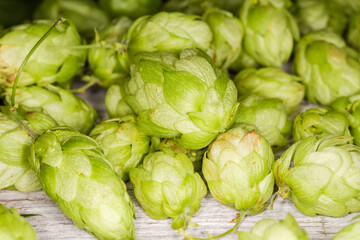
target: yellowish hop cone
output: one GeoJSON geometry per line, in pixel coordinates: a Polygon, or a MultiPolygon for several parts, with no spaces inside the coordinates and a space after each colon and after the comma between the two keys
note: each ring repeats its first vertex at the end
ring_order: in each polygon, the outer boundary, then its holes
{"type": "Polygon", "coordinates": [[[203,172],[211,193],[217,200],[223,204],[251,214],[257,214],[265,209],[268,200],[272,194],[274,185],[274,179],[271,167],[274,160],[274,156],[270,145],[265,138],[264,138],[255,131],[253,126],[247,125],[234,128],[220,135],[210,146],[203,159],[203,172]]]}

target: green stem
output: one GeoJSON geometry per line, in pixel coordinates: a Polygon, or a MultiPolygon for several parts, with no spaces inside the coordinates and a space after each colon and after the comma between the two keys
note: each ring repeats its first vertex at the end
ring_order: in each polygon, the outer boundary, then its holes
{"type": "Polygon", "coordinates": [[[85,76],[81,79],[87,82],[87,84],[77,89],[73,89],[70,91],[78,93],[82,93],[84,94],[88,88],[89,88],[94,85],[100,82],[100,79],[97,78],[93,76],[85,76]]]}
{"type": "Polygon", "coordinates": [[[127,49],[128,45],[126,44],[121,43],[118,43],[114,44],[93,44],[81,45],[63,46],[54,46],[51,48],[58,48],[75,49],[75,50],[78,49],[80,50],[85,49],[92,49],[99,48],[112,49],[116,48],[127,49]]]}
{"type": "Polygon", "coordinates": [[[11,109],[14,110],[15,108],[15,97],[17,85],[18,82],[22,71],[25,65],[28,61],[34,52],[39,46],[47,37],[51,32],[57,25],[66,20],[63,18],[59,18],[50,28],[40,39],[32,48],[26,56],[19,68],[14,82],[13,84],[11,100],[11,109]]]}
{"type": "Polygon", "coordinates": [[[40,214],[21,214],[21,216],[25,218],[29,217],[38,216],[44,216],[40,214]]]}
{"type": "Polygon", "coordinates": [[[208,238],[198,238],[194,237],[186,238],[185,236],[185,239],[196,240],[211,240],[220,238],[225,236],[229,234],[229,233],[236,232],[236,230],[238,226],[242,221],[245,216],[246,216],[248,212],[246,211],[242,211],[236,222],[236,223],[232,228],[221,234],[216,236],[212,236],[208,238]]]}
{"type": "Polygon", "coordinates": [[[102,46],[101,46],[97,44],[89,44],[87,45],[77,45],[61,46],[54,46],[51,48],[58,48],[75,49],[75,50],[78,49],[80,50],[85,49],[102,48],[110,48],[112,47],[102,46]]]}
{"type": "Polygon", "coordinates": [[[288,195],[291,190],[288,186],[284,186],[280,188],[279,188],[277,192],[272,196],[270,204],[270,211],[273,211],[273,208],[274,200],[279,196],[284,199],[288,197],[288,195]]]}

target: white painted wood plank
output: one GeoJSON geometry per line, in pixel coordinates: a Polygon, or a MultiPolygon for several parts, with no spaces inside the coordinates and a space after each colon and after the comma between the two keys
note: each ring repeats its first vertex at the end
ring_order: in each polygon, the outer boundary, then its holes
{"type": "MultiPolygon", "coordinates": [[[[56,205],[43,191],[39,191],[30,193],[22,193],[3,189],[0,193],[0,203],[17,208],[21,214],[39,214],[43,215],[27,218],[36,231],[40,240],[61,239],[73,239],[77,240],[94,239],[91,235],[84,230],[78,229],[60,210],[56,205]]],[[[285,217],[288,212],[292,213],[298,222],[300,226],[306,229],[312,239],[330,239],[335,233],[348,224],[351,219],[358,214],[351,214],[345,217],[339,218],[335,218],[322,216],[314,217],[305,216],[296,209],[290,200],[276,199],[272,213],[268,208],[262,213],[255,216],[247,216],[237,229],[247,231],[260,219],[270,217],[280,219],[285,217]]],[[[209,193],[202,200],[202,206],[200,210],[191,220],[198,224],[198,227],[189,227],[188,232],[199,237],[205,237],[207,232],[216,235],[221,233],[231,228],[235,224],[230,222],[236,215],[238,211],[222,205],[215,200],[209,193]]],[[[127,184],[129,189],[129,193],[134,203],[137,217],[135,221],[136,239],[183,239],[182,235],[171,229],[171,219],[161,220],[154,220],[149,218],[143,211],[135,199],[131,185],[127,184]]],[[[221,239],[236,239],[236,235],[231,234],[221,239]]]]}

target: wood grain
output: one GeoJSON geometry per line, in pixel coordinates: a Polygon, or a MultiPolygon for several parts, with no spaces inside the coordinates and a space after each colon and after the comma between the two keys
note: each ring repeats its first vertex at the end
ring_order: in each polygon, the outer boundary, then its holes
{"type": "MultiPolygon", "coordinates": [[[[28,193],[6,190],[0,192],[0,203],[17,208],[21,214],[41,214],[42,216],[29,217],[28,220],[37,233],[39,240],[71,239],[78,240],[96,239],[84,230],[79,229],[64,215],[53,201],[42,191],[28,193]]],[[[325,216],[311,217],[305,216],[296,209],[290,200],[276,199],[272,213],[269,209],[258,215],[254,216],[247,216],[238,228],[241,231],[248,231],[259,220],[266,218],[273,218],[280,219],[285,217],[287,213],[291,213],[296,219],[301,227],[305,228],[311,239],[330,239],[338,231],[349,223],[349,221],[357,214],[351,214],[345,217],[339,218],[323,217],[325,216]]],[[[215,235],[222,233],[231,228],[235,224],[230,222],[236,215],[237,211],[228,207],[224,206],[219,203],[208,193],[202,200],[202,206],[199,212],[192,217],[192,222],[197,223],[198,227],[190,227],[188,232],[199,237],[206,237],[208,233],[215,235]]],[[[158,239],[162,240],[177,239],[182,239],[182,235],[171,229],[171,219],[161,220],[152,220],[147,216],[136,201],[131,184],[127,184],[129,193],[134,203],[137,217],[135,222],[136,239],[158,239]]],[[[235,234],[231,234],[221,239],[237,239],[235,234]]]]}
{"type": "MultiPolygon", "coordinates": [[[[0,203],[4,204],[8,207],[15,207],[23,214],[41,214],[42,216],[29,217],[28,220],[35,229],[40,240],[56,240],[60,239],[77,240],[89,240],[95,238],[84,230],[79,229],[65,216],[51,199],[42,191],[28,193],[6,190],[0,190],[0,203]]],[[[248,231],[256,222],[264,218],[275,218],[280,219],[285,217],[287,213],[292,213],[301,227],[305,228],[311,239],[330,239],[335,233],[348,224],[351,219],[358,214],[351,214],[345,217],[339,218],[334,218],[321,216],[315,217],[309,217],[304,215],[297,210],[289,199],[284,200],[280,199],[276,199],[272,213],[269,209],[258,215],[254,216],[247,216],[238,228],[240,230],[248,231]]],[[[199,226],[189,228],[188,232],[198,237],[206,237],[208,233],[215,235],[219,234],[231,228],[235,224],[230,222],[236,215],[237,211],[228,207],[223,206],[219,203],[208,193],[202,200],[202,206],[200,210],[191,220],[199,226]]],[[[136,212],[137,219],[134,220],[137,239],[151,240],[160,239],[158,240],[183,239],[182,235],[171,229],[171,219],[161,220],[152,220],[147,216],[136,201],[131,184],[127,183],[128,191],[134,203],[136,212]]],[[[83,97],[90,102],[97,110],[99,114],[99,119],[106,119],[107,116],[103,102],[105,94],[105,90],[98,87],[92,87],[83,97]]],[[[314,106],[305,101],[299,111],[314,106]]],[[[237,235],[231,234],[221,239],[237,239],[237,235]]]]}

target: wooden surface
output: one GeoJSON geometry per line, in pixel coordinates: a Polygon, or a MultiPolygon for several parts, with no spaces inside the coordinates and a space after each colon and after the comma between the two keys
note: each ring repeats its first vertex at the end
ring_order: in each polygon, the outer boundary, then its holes
{"type": "MultiPolygon", "coordinates": [[[[0,203],[4,204],[8,207],[14,207],[18,209],[21,214],[41,214],[42,216],[29,217],[28,220],[35,229],[40,240],[70,239],[75,240],[96,239],[84,230],[78,229],[60,210],[56,205],[43,191],[39,191],[30,193],[23,193],[15,191],[0,190],[0,203]]],[[[340,218],[334,218],[321,216],[317,217],[309,217],[304,215],[297,210],[289,199],[284,200],[276,198],[273,212],[268,209],[259,215],[246,217],[237,229],[247,231],[259,220],[270,217],[280,219],[285,217],[287,213],[291,213],[296,219],[301,227],[305,228],[311,239],[330,239],[338,231],[349,223],[350,219],[358,214],[353,214],[340,218]]],[[[188,232],[198,237],[206,237],[208,233],[215,235],[219,234],[231,228],[235,224],[229,222],[236,217],[237,211],[228,207],[223,206],[219,203],[209,193],[202,200],[202,206],[198,213],[191,220],[199,226],[189,228],[188,232]]],[[[136,212],[137,219],[134,220],[137,239],[151,240],[159,239],[161,240],[182,239],[182,235],[171,229],[171,219],[161,220],[152,220],[147,216],[136,201],[133,192],[131,184],[127,183],[128,191],[134,203],[136,212]]],[[[94,87],[83,97],[86,99],[91,99],[91,103],[99,112],[100,119],[106,119],[107,117],[103,103],[105,90],[94,87]]],[[[237,239],[236,234],[231,234],[221,239],[237,239]]],[[[303,103],[300,112],[312,105],[307,103],[303,103]]]]}

